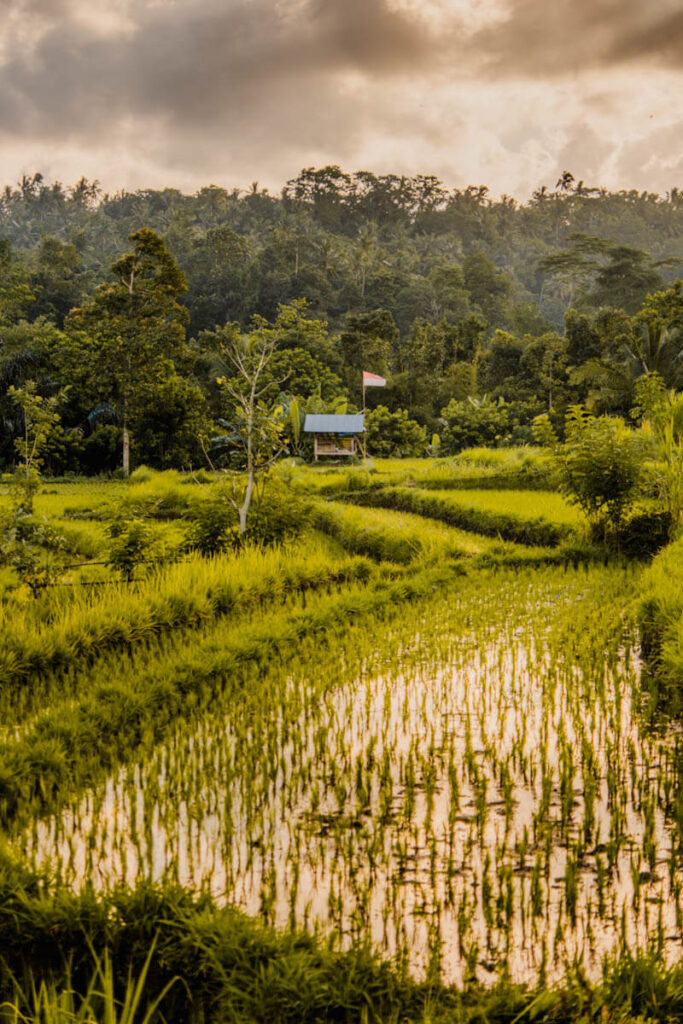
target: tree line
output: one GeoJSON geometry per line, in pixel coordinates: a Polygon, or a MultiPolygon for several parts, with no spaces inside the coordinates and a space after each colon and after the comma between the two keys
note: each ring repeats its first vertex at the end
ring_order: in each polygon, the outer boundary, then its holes
{"type": "Polygon", "coordinates": [[[677,275],[683,263],[683,196],[675,187],[666,196],[593,188],[565,173],[552,191],[542,187],[523,205],[506,196],[494,201],[483,186],[448,191],[436,177],[353,174],[329,167],[304,170],[275,197],[255,184],[247,193],[210,186],[189,197],[171,189],[104,195],[97,184],[83,179],[70,189],[35,175],[0,193],[0,461],[11,465],[24,424],[14,390],[29,382],[46,399],[60,394],[59,422],[43,455],[49,472],[106,472],[134,461],[159,466],[199,464],[209,444],[214,456],[228,458],[237,405],[219,379],[231,380],[224,356],[236,339],[267,335],[277,340],[266,373],[263,400],[282,409],[288,450],[306,454],[299,424],[304,412],[358,408],[362,369],[387,376],[387,388],[369,395],[371,439],[377,454],[456,451],[468,444],[530,441],[532,420],[544,412],[560,427],[567,407],[580,403],[596,412],[627,413],[633,405],[635,381],[655,370],[669,387],[680,388],[683,375],[683,299],[677,275]]]}

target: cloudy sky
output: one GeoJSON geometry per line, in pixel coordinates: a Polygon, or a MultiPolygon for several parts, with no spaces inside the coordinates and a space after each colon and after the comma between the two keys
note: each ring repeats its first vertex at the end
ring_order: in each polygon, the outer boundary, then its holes
{"type": "Polygon", "coordinates": [[[192,191],[208,183],[245,188],[255,179],[275,192],[304,166],[338,163],[347,169],[438,174],[450,187],[481,183],[524,200],[538,184],[552,185],[565,168],[591,185],[664,191],[683,184],[683,0],[52,0],[0,0],[0,184],[37,171],[70,184],[83,175],[99,179],[106,189],[172,186],[192,191]]]}

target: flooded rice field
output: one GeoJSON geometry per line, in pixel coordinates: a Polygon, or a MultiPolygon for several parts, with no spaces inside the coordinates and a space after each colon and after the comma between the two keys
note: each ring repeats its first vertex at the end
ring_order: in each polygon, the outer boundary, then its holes
{"type": "Polygon", "coordinates": [[[52,818],[38,820],[15,840],[23,855],[75,888],[88,879],[96,888],[151,878],[204,889],[282,928],[307,926],[342,947],[364,938],[420,975],[458,982],[474,977],[485,982],[504,974],[518,981],[560,977],[571,960],[597,976],[603,957],[626,943],[632,948],[654,945],[671,959],[681,956],[683,867],[676,800],[680,740],[671,726],[645,722],[636,640],[624,610],[630,579],[618,569],[551,569],[478,573],[396,623],[360,622],[347,636],[328,644],[302,642],[296,657],[245,672],[238,698],[218,698],[176,726],[168,741],[52,818]]]}

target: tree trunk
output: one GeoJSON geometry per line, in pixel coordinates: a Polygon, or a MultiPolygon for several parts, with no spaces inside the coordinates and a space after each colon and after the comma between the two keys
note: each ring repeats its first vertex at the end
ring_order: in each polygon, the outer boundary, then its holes
{"type": "Polygon", "coordinates": [[[252,497],[255,479],[255,475],[252,442],[255,401],[255,393],[256,381],[253,380],[251,390],[251,397],[246,426],[246,453],[247,485],[243,502],[238,511],[239,517],[240,541],[244,539],[247,527],[247,519],[252,497]]]}
{"type": "Polygon", "coordinates": [[[128,426],[127,399],[124,399],[123,426],[123,451],[122,464],[124,477],[128,479],[130,472],[130,438],[128,426]]]}
{"type": "Polygon", "coordinates": [[[124,423],[123,430],[123,457],[122,464],[124,477],[128,479],[130,472],[130,439],[128,427],[124,423]]]}
{"type": "Polygon", "coordinates": [[[239,518],[240,539],[243,539],[246,533],[247,525],[247,518],[251,501],[253,486],[253,477],[250,473],[243,503],[238,510],[239,518]]]}
{"type": "Polygon", "coordinates": [[[247,518],[251,502],[254,484],[254,474],[250,470],[248,477],[247,486],[243,503],[238,510],[239,518],[240,539],[243,539],[246,533],[247,525],[247,518]]]}

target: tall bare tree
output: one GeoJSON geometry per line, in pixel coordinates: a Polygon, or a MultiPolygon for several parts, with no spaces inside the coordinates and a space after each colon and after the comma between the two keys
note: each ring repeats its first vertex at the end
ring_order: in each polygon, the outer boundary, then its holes
{"type": "Polygon", "coordinates": [[[257,317],[254,329],[247,335],[241,334],[234,324],[222,331],[221,355],[229,374],[217,379],[228,400],[229,412],[227,424],[230,431],[228,438],[236,463],[232,476],[230,500],[238,515],[240,538],[246,534],[248,517],[255,489],[284,449],[283,433],[285,425],[284,409],[273,398],[283,380],[274,382],[272,375],[265,373],[276,351],[279,340],[279,331],[270,328],[266,320],[257,317]]]}

